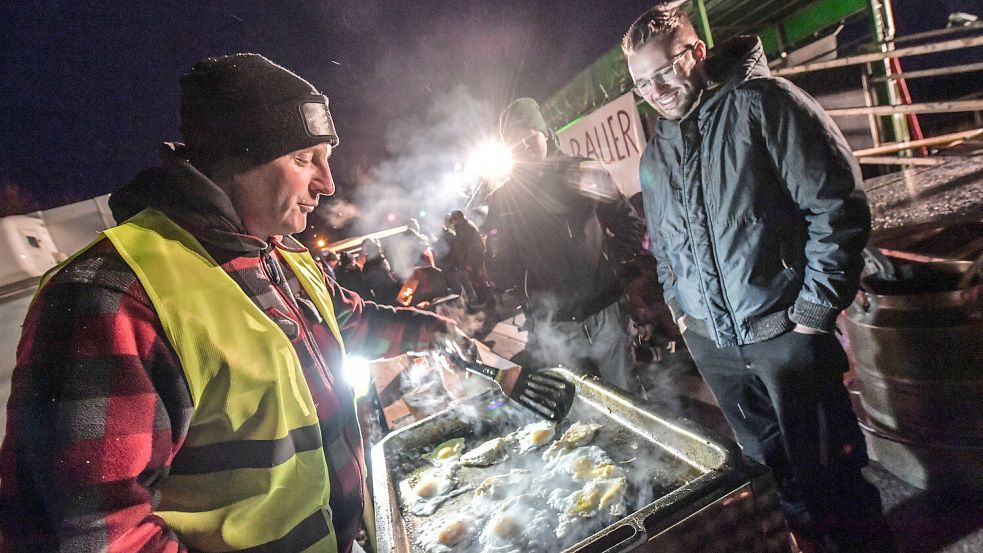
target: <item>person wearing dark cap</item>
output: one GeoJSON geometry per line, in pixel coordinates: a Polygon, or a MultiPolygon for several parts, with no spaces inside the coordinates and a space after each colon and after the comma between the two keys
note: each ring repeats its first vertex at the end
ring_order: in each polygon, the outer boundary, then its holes
{"type": "Polygon", "coordinates": [[[384,308],[345,293],[319,270],[311,256],[291,234],[303,230],[320,197],[335,192],[328,160],[339,143],[325,97],[301,77],[257,54],[239,54],[203,60],[181,78],[181,129],[187,145],[168,144],[163,165],[143,171],[109,200],[118,224],[44,277],[24,323],[9,403],[8,431],[0,451],[0,549],[7,551],[212,551],[345,552],[353,550],[365,506],[365,465],[351,386],[341,378],[346,351],[370,358],[422,347],[454,327],[446,320],[418,310],[384,308]]]}
{"type": "Polygon", "coordinates": [[[323,263],[325,272],[327,276],[335,280],[337,280],[335,268],[338,266],[340,259],[338,254],[333,251],[327,251],[323,256],[323,263]]]}
{"type": "Polygon", "coordinates": [[[500,118],[501,137],[512,149],[514,164],[510,178],[489,196],[486,226],[490,244],[489,268],[497,285],[504,289],[515,285],[520,294],[531,329],[530,352],[543,364],[563,364],[575,369],[597,370],[605,381],[635,395],[642,391],[632,366],[627,310],[623,304],[622,263],[629,260],[640,249],[643,225],[605,170],[598,163],[566,156],[559,151],[556,135],[547,125],[536,102],[530,98],[519,98],[506,108],[500,118]]]}

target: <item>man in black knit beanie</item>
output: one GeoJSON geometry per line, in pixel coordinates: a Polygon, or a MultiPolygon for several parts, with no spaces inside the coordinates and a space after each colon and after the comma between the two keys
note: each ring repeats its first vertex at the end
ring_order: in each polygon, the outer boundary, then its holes
{"type": "Polygon", "coordinates": [[[117,225],[45,277],[25,321],[9,404],[9,428],[0,451],[0,549],[14,551],[255,551],[344,553],[362,550],[354,540],[366,513],[365,465],[354,400],[357,391],[342,376],[347,352],[370,359],[428,347],[432,339],[454,329],[448,320],[414,309],[384,308],[347,293],[323,273],[308,251],[291,234],[303,231],[320,198],[335,193],[329,159],[338,140],[325,97],[307,81],[258,54],[237,54],[200,61],[181,80],[181,129],[188,145],[166,144],[162,165],[145,170],[109,199],[117,225]]]}

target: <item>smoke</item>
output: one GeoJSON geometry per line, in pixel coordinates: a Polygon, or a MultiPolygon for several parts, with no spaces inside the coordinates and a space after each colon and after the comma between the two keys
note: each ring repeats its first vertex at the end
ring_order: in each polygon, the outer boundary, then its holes
{"type": "Polygon", "coordinates": [[[470,336],[475,336],[482,330],[487,320],[487,315],[482,311],[478,311],[474,313],[470,313],[462,303],[458,302],[449,303],[447,307],[441,306],[437,313],[453,320],[461,331],[470,336]]]}
{"type": "Polygon", "coordinates": [[[410,115],[389,125],[385,136],[390,157],[362,175],[355,194],[355,201],[362,209],[353,229],[359,233],[367,233],[403,224],[410,218],[416,218],[429,235],[440,229],[446,212],[463,207],[467,200],[467,193],[477,185],[479,177],[469,161],[472,151],[485,140],[486,129],[493,129],[493,111],[488,104],[472,97],[462,85],[448,91],[436,94],[429,108],[421,113],[410,115]]]}
{"type": "Polygon", "coordinates": [[[333,229],[339,229],[343,228],[352,220],[360,216],[361,213],[358,207],[354,204],[337,197],[333,197],[328,201],[321,203],[313,214],[326,226],[333,229]]]}

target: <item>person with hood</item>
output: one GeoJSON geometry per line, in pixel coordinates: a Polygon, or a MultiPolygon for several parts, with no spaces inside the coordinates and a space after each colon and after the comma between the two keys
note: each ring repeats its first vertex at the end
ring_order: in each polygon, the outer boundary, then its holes
{"type": "Polygon", "coordinates": [[[527,322],[531,325],[530,350],[541,364],[563,364],[576,369],[597,370],[606,382],[636,395],[641,389],[633,368],[628,327],[628,312],[622,301],[621,266],[638,252],[644,227],[601,164],[567,156],[559,151],[556,135],[547,125],[534,99],[520,97],[506,108],[500,118],[500,136],[511,147],[515,165],[508,180],[488,197],[488,218],[485,224],[491,244],[490,268],[500,289],[515,286],[526,309],[527,322]]]}
{"type": "Polygon", "coordinates": [[[870,233],[870,216],[857,163],[840,131],[814,99],[785,79],[771,77],[760,39],[742,36],[709,52],[688,18],[677,6],[657,5],[634,21],[621,43],[636,90],[661,116],[641,159],[640,176],[649,234],[666,300],[699,369],[735,433],[745,455],[770,467],[779,483],[785,516],[803,549],[875,552],[894,549],[882,515],[879,493],[860,473],[868,461],[864,441],[841,378],[848,367],[846,355],[833,333],[836,316],[854,299],[862,266],[861,254],[870,233]]]}
{"type": "Polygon", "coordinates": [[[341,377],[347,352],[370,358],[418,349],[452,328],[449,321],[418,310],[385,308],[347,295],[320,271],[309,253],[291,234],[302,231],[320,198],[336,191],[328,161],[338,142],[325,97],[304,79],[258,54],[238,54],[202,60],[181,78],[181,130],[187,145],[167,145],[163,166],[147,169],[110,198],[117,225],[44,277],[25,320],[12,381],[7,433],[0,451],[0,549],[7,551],[207,551],[350,552],[366,507],[365,465],[352,388],[341,377]]]}

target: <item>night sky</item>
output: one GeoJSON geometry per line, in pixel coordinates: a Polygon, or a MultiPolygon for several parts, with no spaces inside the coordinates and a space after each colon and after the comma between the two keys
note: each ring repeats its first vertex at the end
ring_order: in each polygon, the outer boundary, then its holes
{"type": "Polygon", "coordinates": [[[1,2],[0,12],[0,183],[26,187],[44,208],[113,191],[146,166],[156,163],[159,142],[178,139],[178,76],[204,57],[244,51],[258,52],[299,73],[327,95],[342,142],[331,161],[340,189],[349,194],[361,177],[400,148],[398,132],[408,141],[421,139],[414,126],[446,94],[464,95],[486,107],[471,124],[477,131],[494,132],[494,118],[489,116],[517,96],[547,97],[616,43],[631,21],[651,4],[651,0],[587,1],[265,1],[130,1],[120,2],[1,2]]]}
{"type": "MultiPolygon", "coordinates": [[[[178,139],[178,76],[204,57],[246,51],[259,52],[305,77],[328,96],[342,143],[331,160],[341,198],[378,209],[368,227],[377,224],[379,215],[407,204],[424,204],[439,196],[447,201],[434,212],[460,202],[442,182],[462,158],[461,140],[496,132],[495,115],[515,96],[545,99],[619,41],[624,30],[654,0],[476,1],[287,0],[274,1],[132,1],[0,2],[0,188],[21,187],[42,209],[114,191],[143,168],[156,163],[159,142],[178,139]]],[[[960,9],[981,14],[983,0],[894,0],[899,34],[943,27],[948,13],[960,9]]],[[[916,100],[927,101],[932,91],[961,92],[977,77],[957,76],[943,87],[915,88],[916,100]]],[[[936,65],[965,60],[965,54],[934,56],[936,65]]]]}

